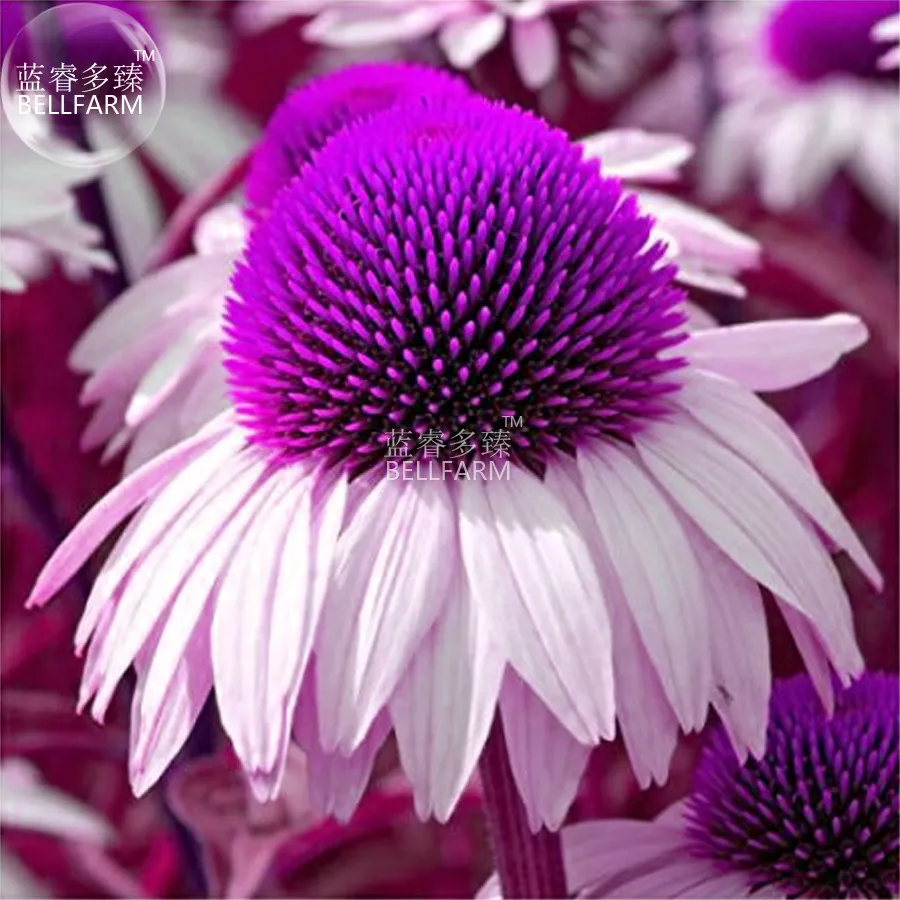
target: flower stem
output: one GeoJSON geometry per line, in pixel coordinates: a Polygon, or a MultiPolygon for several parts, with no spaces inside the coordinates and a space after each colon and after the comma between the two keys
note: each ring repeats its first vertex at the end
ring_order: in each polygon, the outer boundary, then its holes
{"type": "Polygon", "coordinates": [[[479,769],[484,793],[487,820],[503,897],[507,900],[523,898],[563,898],[567,896],[565,875],[559,834],[542,829],[534,835],[529,828],[526,811],[513,776],[501,720],[498,712],[479,762],[479,769]]]}

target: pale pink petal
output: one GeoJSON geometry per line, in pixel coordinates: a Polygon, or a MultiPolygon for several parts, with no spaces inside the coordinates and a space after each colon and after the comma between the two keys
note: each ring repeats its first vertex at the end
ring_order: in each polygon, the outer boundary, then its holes
{"type": "Polygon", "coordinates": [[[81,451],[91,451],[108,441],[120,428],[124,419],[124,414],[129,402],[129,397],[126,393],[121,395],[111,395],[102,399],[93,411],[89,422],[82,434],[80,442],[81,451]]]}
{"type": "Polygon", "coordinates": [[[770,888],[768,892],[755,889],[745,873],[741,871],[723,873],[710,873],[708,879],[698,884],[692,884],[686,893],[679,894],[678,896],[700,900],[721,900],[721,898],[758,898],[762,899],[767,897],[774,898],[783,896],[777,890],[770,888]]]}
{"type": "Polygon", "coordinates": [[[585,498],[583,486],[574,464],[562,459],[547,471],[546,485],[564,501],[587,542],[601,582],[603,597],[609,612],[613,633],[613,663],[615,686],[616,711],[624,743],[635,775],[642,788],[648,787],[653,780],[662,785],[667,779],[670,761],[678,739],[679,724],[664,691],[655,667],[642,641],[594,518],[585,498]]]}
{"type": "Polygon", "coordinates": [[[697,207],[656,191],[641,189],[635,192],[642,210],[655,218],[663,229],[673,235],[679,246],[681,255],[688,260],[694,260],[709,270],[734,273],[742,269],[758,265],[761,251],[759,243],[752,238],[732,228],[717,216],[712,215],[697,207]]]}
{"type": "Polygon", "coordinates": [[[538,17],[530,19],[516,19],[511,22],[511,48],[516,68],[525,86],[532,90],[538,90],[551,81],[557,72],[559,64],[559,39],[552,23],[547,17],[538,17]]]}
{"type": "Polygon", "coordinates": [[[457,565],[454,517],[449,490],[444,482],[392,481],[383,478],[370,492],[339,539],[338,557],[316,640],[318,705],[323,746],[329,753],[339,745],[344,752],[354,749],[366,734],[380,708],[385,705],[416,650],[444,607],[457,565]]]}
{"type": "Polygon", "coordinates": [[[493,874],[478,891],[475,895],[476,900],[503,900],[503,895],[498,875],[493,874]]]}
{"type": "Polygon", "coordinates": [[[830,370],[843,356],[865,343],[868,337],[866,326],[855,316],[839,313],[819,319],[758,322],[727,326],[697,333],[679,347],[679,351],[698,367],[733,380],[754,391],[774,391],[786,389],[806,382],[830,370]]]}
{"type": "Polygon", "coordinates": [[[626,883],[645,872],[661,870],[687,853],[683,830],[655,823],[626,819],[609,819],[583,822],[565,828],[562,833],[563,854],[570,893],[579,893],[588,888],[596,891],[596,896],[603,896],[602,890],[626,883]]]}
{"type": "Polygon", "coordinates": [[[230,419],[223,417],[199,434],[174,447],[123,481],[96,503],[57,549],[40,574],[27,602],[30,607],[44,605],[76,573],[110,532],[156,489],[193,460],[224,439],[230,427],[230,419]]]}
{"type": "Polygon", "coordinates": [[[590,747],[577,742],[520,678],[508,670],[504,679],[500,703],[504,730],[512,771],[528,816],[529,826],[534,834],[544,827],[554,831],[560,828],[575,797],[590,754],[590,747]]]}
{"type": "Polygon", "coordinates": [[[247,530],[225,578],[218,587],[213,632],[213,662],[222,721],[249,775],[254,794],[262,803],[278,795],[285,766],[295,707],[311,650],[344,510],[347,482],[342,478],[327,487],[324,496],[318,497],[316,479],[305,472],[287,467],[273,474],[271,499],[261,508],[247,530]],[[255,590],[258,601],[249,605],[245,598],[255,590]]]}
{"type": "Polygon", "coordinates": [[[638,874],[623,884],[609,885],[605,882],[586,893],[584,897],[609,898],[628,898],[628,900],[667,900],[674,897],[691,897],[693,889],[717,875],[719,871],[712,861],[693,857],[690,853],[682,852],[679,857],[671,860],[663,867],[638,874]]]}
{"type": "Polygon", "coordinates": [[[703,260],[682,255],[672,257],[678,268],[676,279],[680,284],[740,299],[746,297],[747,291],[743,284],[731,275],[710,271],[703,260]]]}
{"type": "MultiPolygon", "coordinates": [[[[93,717],[102,720],[117,684],[163,615],[177,599],[179,590],[199,562],[200,555],[194,540],[219,528],[254,491],[262,475],[262,467],[252,458],[224,466],[209,479],[186,507],[165,527],[165,531],[137,560],[128,573],[116,606],[115,619],[101,651],[101,673],[92,710],[93,717]]],[[[141,524],[151,521],[156,501],[152,501],[141,524]]],[[[139,543],[139,528],[131,543],[139,543]]]]}
{"type": "Polygon", "coordinates": [[[748,574],[810,617],[816,624],[837,665],[851,672],[862,664],[853,640],[848,601],[833,563],[812,530],[757,471],[685,415],[672,415],[668,420],[658,420],[634,436],[635,443],[648,468],[682,508],[718,547],[748,574]]]}
{"type": "Polygon", "coordinates": [[[295,738],[306,755],[307,763],[309,799],[313,808],[323,815],[334,815],[340,822],[349,820],[356,808],[370,780],[374,761],[390,730],[390,721],[384,712],[379,713],[359,746],[349,756],[338,752],[327,753],[322,749],[316,707],[315,664],[310,664],[294,711],[293,730],[295,738]]]}
{"type": "Polygon", "coordinates": [[[730,381],[700,372],[693,372],[673,399],[726,445],[739,454],[803,511],[840,547],[845,549],[873,585],[880,590],[883,580],[875,564],[818,477],[810,461],[803,455],[799,455],[795,444],[785,442],[784,435],[790,428],[775,412],[751,393],[730,381]]]}
{"type": "Polygon", "coordinates": [[[604,441],[578,453],[578,467],[601,538],[639,632],[660,677],[664,691],[683,726],[688,730],[703,724],[712,683],[708,614],[703,597],[701,575],[694,553],[672,506],[643,468],[634,452],[604,441]]]}
{"type": "Polygon", "coordinates": [[[413,786],[417,813],[423,820],[433,815],[442,823],[447,821],[474,770],[495,714],[505,662],[483,608],[474,602],[464,577],[459,573],[443,612],[420,647],[391,700],[390,708],[404,769],[413,786]]]}
{"type": "Polygon", "coordinates": [[[697,304],[690,301],[684,301],[684,308],[687,318],[687,327],[692,331],[697,331],[719,327],[719,322],[708,312],[697,304]]]}
{"type": "Polygon", "coordinates": [[[604,175],[629,180],[670,180],[677,177],[677,170],[693,155],[693,145],[678,135],[657,134],[635,129],[618,129],[595,134],[579,141],[586,159],[600,159],[604,175]]]}
{"type": "Polygon", "coordinates": [[[235,203],[226,203],[210,209],[200,217],[194,230],[193,241],[197,253],[202,256],[235,256],[242,251],[250,227],[241,207],[235,203]]]}
{"type": "Polygon", "coordinates": [[[818,636],[816,627],[809,618],[789,604],[775,597],[777,604],[787,624],[807,670],[828,715],[832,715],[834,708],[834,690],[831,670],[827,651],[818,636]]]}
{"type": "Polygon", "coordinates": [[[584,541],[564,506],[538,478],[523,470],[516,470],[510,481],[459,482],[459,529],[463,560],[475,602],[485,608],[502,641],[502,647],[510,664],[577,739],[589,744],[613,735],[615,714],[611,658],[612,646],[610,627],[598,579],[584,541]]]}
{"type": "Polygon", "coordinates": [[[210,285],[221,285],[223,297],[227,290],[231,259],[227,257],[213,256],[209,257],[187,257],[141,279],[112,302],[94,322],[79,340],[69,358],[69,365],[77,371],[95,371],[105,365],[128,344],[145,335],[147,331],[159,322],[168,306],[176,300],[210,294],[210,285]]]}
{"type": "Polygon", "coordinates": [[[503,36],[506,24],[505,18],[500,12],[477,11],[455,18],[443,25],[438,36],[439,45],[453,67],[464,71],[469,69],[498,44],[503,36]]]}
{"type": "Polygon", "coordinates": [[[132,427],[137,427],[159,410],[160,406],[183,382],[197,366],[198,360],[197,348],[206,340],[204,336],[190,330],[168,345],[164,352],[151,364],[140,380],[132,396],[125,414],[125,423],[132,427]]]}
{"type": "Polygon", "coordinates": [[[188,506],[207,490],[207,481],[222,470],[231,471],[231,466],[236,466],[242,438],[236,431],[223,436],[195,458],[189,460],[174,472],[162,488],[147,504],[116,545],[95,580],[75,636],[76,648],[83,647],[90,636],[99,610],[118,589],[123,580],[136,566],[137,561],[163,540],[188,506]]]}
{"type": "MultiPolygon", "coordinates": [[[[184,653],[166,675],[165,688],[158,703],[147,703],[144,696],[148,686],[147,664],[153,657],[155,650],[153,640],[145,646],[140,658],[136,661],[137,685],[131,708],[129,775],[132,790],[136,796],[141,796],[155,784],[187,740],[210,694],[213,679],[209,637],[211,616],[207,614],[191,632],[184,653]]],[[[158,628],[156,636],[164,630],[158,628]]]]}
{"type": "Polygon", "coordinates": [[[748,748],[757,758],[765,752],[771,682],[768,633],[762,598],[757,584],[720,551],[699,529],[685,518],[684,524],[703,572],[705,597],[710,614],[711,641],[714,684],[712,701],[728,731],[739,757],[743,759],[748,748]]]}

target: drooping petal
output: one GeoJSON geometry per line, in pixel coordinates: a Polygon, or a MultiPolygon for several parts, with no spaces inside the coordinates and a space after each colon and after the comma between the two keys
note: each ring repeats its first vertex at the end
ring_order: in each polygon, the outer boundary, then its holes
{"type": "Polygon", "coordinates": [[[777,413],[748,391],[727,380],[699,372],[693,372],[686,376],[682,390],[674,397],[674,401],[749,463],[810,517],[839,547],[844,548],[873,585],[880,589],[883,580],[876,566],[847,521],[820,481],[808,457],[798,454],[795,439],[788,444],[786,437],[790,429],[777,413]]]}
{"type": "Polygon", "coordinates": [[[438,36],[438,43],[453,67],[464,71],[468,70],[499,43],[504,33],[506,20],[501,13],[493,11],[478,11],[457,17],[443,25],[438,36]]]}
{"type": "Polygon", "coordinates": [[[500,702],[504,730],[511,768],[528,816],[529,826],[534,834],[544,827],[554,831],[560,828],[575,797],[590,754],[590,747],[576,741],[569,732],[516,674],[508,670],[504,679],[500,702]]]}
{"type": "MultiPolygon", "coordinates": [[[[606,886],[620,885],[645,872],[661,870],[674,860],[684,855],[686,847],[682,830],[655,823],[626,819],[610,819],[583,822],[565,828],[562,834],[562,845],[569,890],[573,894],[590,889],[597,896],[603,896],[602,891],[606,886]]],[[[644,896],[638,892],[635,897],[644,896]]]]}
{"type": "MultiPolygon", "coordinates": [[[[199,562],[195,536],[203,539],[220,528],[255,489],[262,473],[257,460],[252,458],[237,461],[220,469],[170,522],[166,530],[137,560],[126,576],[116,607],[114,621],[101,649],[100,676],[92,711],[95,718],[102,720],[117,683],[135,658],[166,610],[176,601],[179,590],[199,562]]],[[[142,524],[147,522],[153,509],[147,509],[142,524]]]]}
{"type": "Polygon", "coordinates": [[[165,677],[165,687],[160,693],[159,702],[148,702],[145,694],[153,676],[147,669],[148,662],[154,658],[156,637],[165,630],[161,627],[144,649],[136,664],[138,679],[131,710],[129,765],[129,780],[135,796],[141,796],[155,784],[187,740],[211,692],[213,679],[210,651],[210,635],[211,615],[207,612],[190,633],[183,653],[165,677]]]}
{"type": "Polygon", "coordinates": [[[733,380],[753,391],[772,391],[783,390],[806,382],[830,370],[841,357],[865,343],[868,337],[866,326],[855,316],[839,313],[816,319],[746,323],[693,333],[690,339],[678,347],[680,352],[699,368],[733,380]]]}
{"type": "Polygon", "coordinates": [[[450,495],[444,482],[396,481],[383,479],[368,495],[339,539],[338,557],[316,640],[318,707],[324,749],[331,751],[339,745],[345,752],[355,748],[367,732],[380,708],[385,705],[424,637],[442,610],[457,567],[455,523],[450,495]]]}
{"type": "Polygon", "coordinates": [[[587,497],[610,562],[621,585],[621,591],[662,682],[663,688],[679,720],[686,729],[700,726],[704,720],[712,681],[708,614],[703,597],[701,575],[691,545],[672,507],[633,453],[608,441],[578,452],[578,464],[587,497]]]}
{"type": "Polygon", "coordinates": [[[851,672],[861,663],[853,639],[848,602],[833,563],[810,527],[757,471],[686,416],[673,414],[669,419],[656,421],[634,436],[636,447],[649,469],[679,505],[720,549],[748,574],[814,620],[830,652],[851,672]]]}
{"type": "Polygon", "coordinates": [[[600,579],[604,600],[608,609],[613,632],[613,665],[615,684],[616,713],[624,742],[635,776],[642,788],[648,788],[652,780],[662,785],[668,778],[669,766],[678,738],[679,724],[664,691],[657,671],[643,643],[622,591],[622,587],[584,495],[584,489],[574,464],[562,459],[547,471],[546,485],[563,500],[586,539],[600,579]]]}
{"type": "Polygon", "coordinates": [[[703,573],[704,594],[710,613],[711,644],[714,682],[712,701],[728,731],[739,757],[743,758],[748,748],[757,758],[764,753],[771,683],[768,633],[762,599],[757,583],[734,564],[691,522],[682,518],[703,573]]]}
{"type": "Polygon", "coordinates": [[[606,175],[627,180],[666,181],[677,177],[677,171],[693,154],[693,146],[681,136],[657,134],[636,129],[618,129],[598,133],[579,141],[586,159],[598,158],[606,175]]]}
{"type": "Polygon", "coordinates": [[[834,689],[828,654],[817,634],[815,626],[807,617],[792,606],[776,597],[776,602],[786,622],[806,668],[827,713],[831,715],[834,709],[834,689]]]}
{"type": "Polygon", "coordinates": [[[557,72],[559,64],[559,39],[553,25],[547,17],[536,17],[528,19],[515,19],[510,23],[511,31],[511,48],[516,68],[525,86],[532,90],[538,90],[550,82],[557,72]]]}
{"type": "Polygon", "coordinates": [[[665,900],[669,898],[692,897],[694,888],[707,882],[718,874],[718,870],[708,859],[696,858],[685,851],[677,857],[672,859],[665,865],[653,870],[636,873],[627,881],[608,886],[608,882],[601,882],[585,893],[584,897],[601,898],[646,898],[646,900],[665,900]]]}
{"type": "Polygon", "coordinates": [[[611,657],[612,643],[609,623],[598,580],[585,543],[564,506],[534,475],[517,469],[515,480],[481,483],[459,482],[459,530],[463,561],[475,602],[485,608],[503,642],[503,649],[510,664],[576,738],[588,744],[614,733],[614,701],[611,657]]]}
{"type": "Polygon", "coordinates": [[[181,443],[155,459],[123,481],[96,503],[57,549],[40,574],[27,602],[28,607],[42,606],[76,573],[110,532],[157,488],[168,481],[173,474],[224,439],[230,420],[223,416],[197,435],[181,443]]]}
{"type": "Polygon", "coordinates": [[[349,756],[339,752],[325,753],[321,745],[316,708],[315,665],[311,663],[306,675],[294,713],[293,734],[306,755],[310,805],[322,815],[333,815],[342,822],[350,819],[370,779],[375,756],[383,744],[390,730],[390,722],[385,712],[379,713],[360,745],[349,756]]]}
{"type": "Polygon", "coordinates": [[[391,700],[390,708],[404,769],[413,786],[417,813],[422,820],[432,815],[442,823],[447,821],[472,774],[495,714],[505,662],[484,609],[475,602],[463,575],[459,573],[443,612],[420,647],[391,700]]]}

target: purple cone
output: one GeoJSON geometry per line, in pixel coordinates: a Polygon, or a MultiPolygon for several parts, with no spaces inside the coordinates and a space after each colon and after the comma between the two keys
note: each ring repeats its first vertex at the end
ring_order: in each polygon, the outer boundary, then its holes
{"type": "Polygon", "coordinates": [[[897,0],[788,0],[777,6],[767,27],[766,38],[768,52],[773,61],[802,82],[815,82],[831,76],[852,76],[870,79],[888,79],[896,81],[896,73],[880,71],[876,61],[885,50],[871,38],[871,29],[876,23],[898,11],[897,0]]]}
{"type": "Polygon", "coordinates": [[[316,79],[289,94],[274,113],[254,154],[245,189],[248,204],[257,209],[267,208],[283,185],[287,183],[334,134],[358,119],[381,112],[401,103],[418,103],[446,95],[461,100],[469,95],[469,90],[462,80],[445,72],[421,65],[398,63],[372,64],[350,67],[316,79]]]}
{"type": "Polygon", "coordinates": [[[227,308],[225,346],[233,400],[254,441],[278,453],[343,464],[355,475],[384,458],[389,433],[403,429],[418,437],[435,430],[445,436],[502,430],[505,416],[522,417],[523,426],[512,432],[511,460],[540,473],[553,451],[573,452],[583,441],[602,436],[626,438],[648,418],[664,413],[663,395],[677,388],[672,373],[683,361],[659,355],[683,340],[682,294],[672,286],[674,268],[661,264],[663,246],[646,247],[652,225],[614,179],[605,178],[562,133],[530,114],[473,98],[463,103],[428,101],[395,109],[344,130],[278,197],[270,216],[254,229],[227,308]]]}
{"type": "Polygon", "coordinates": [[[898,713],[898,679],[895,674],[871,673],[837,694],[834,718],[828,719],[806,674],[778,683],[773,691],[765,757],[740,766],[722,727],[715,730],[700,759],[687,809],[689,828],[697,853],[721,861],[725,868],[747,870],[755,888],[772,885],[789,897],[883,897],[898,895],[898,713]]]}

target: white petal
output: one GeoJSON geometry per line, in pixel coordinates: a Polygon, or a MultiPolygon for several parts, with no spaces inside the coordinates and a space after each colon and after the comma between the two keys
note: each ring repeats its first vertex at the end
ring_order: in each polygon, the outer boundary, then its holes
{"type": "Polygon", "coordinates": [[[518,468],[510,481],[459,482],[460,539],[463,560],[476,603],[484,606],[502,639],[504,651],[511,665],[577,739],[589,744],[614,733],[614,703],[611,657],[611,633],[599,582],[584,541],[562,503],[534,476],[518,468]]]}
{"type": "Polygon", "coordinates": [[[417,814],[422,820],[433,814],[442,823],[448,819],[474,770],[495,714],[505,660],[492,633],[484,610],[473,601],[469,588],[460,574],[443,613],[421,646],[397,688],[390,707],[404,770],[413,785],[417,814]]]}
{"type": "Polygon", "coordinates": [[[511,24],[511,48],[516,68],[524,83],[530,90],[537,90],[548,84],[557,73],[559,64],[559,39],[552,23],[546,16],[537,18],[513,20],[511,24]]]}
{"type": "Polygon", "coordinates": [[[693,155],[693,146],[681,136],[658,134],[635,129],[619,129],[602,132],[588,137],[578,142],[583,149],[585,159],[600,159],[604,175],[629,180],[651,180],[672,178],[677,171],[693,155]]]}
{"type": "Polygon", "coordinates": [[[324,608],[316,644],[320,726],[324,749],[330,752],[339,744],[344,752],[354,749],[366,734],[380,708],[386,704],[416,650],[442,610],[456,570],[456,540],[451,500],[444,482],[394,481],[383,479],[370,492],[339,539],[337,564],[324,608]]]}
{"type": "Polygon", "coordinates": [[[445,24],[439,32],[438,41],[441,48],[454,68],[465,71],[473,66],[500,42],[505,29],[505,17],[498,12],[474,12],[454,19],[445,24]]]}
{"type": "Polygon", "coordinates": [[[693,550],[670,503],[653,482],[634,453],[607,441],[579,451],[578,464],[589,503],[610,561],[620,583],[623,596],[661,680],[664,691],[684,728],[689,729],[703,725],[712,682],[708,614],[703,596],[701,576],[693,550]]]}
{"type": "Polygon", "coordinates": [[[590,754],[590,747],[577,742],[525,683],[512,672],[507,670],[501,695],[501,712],[511,768],[528,816],[530,830],[536,834],[543,826],[554,831],[560,828],[575,797],[590,754]]]}

